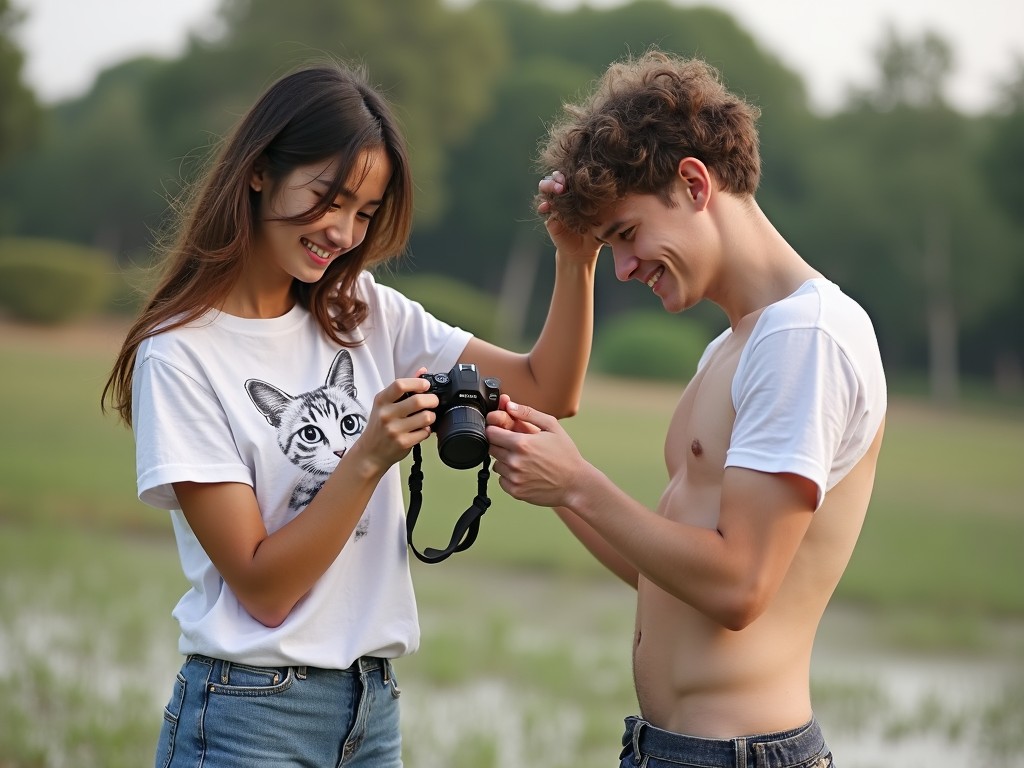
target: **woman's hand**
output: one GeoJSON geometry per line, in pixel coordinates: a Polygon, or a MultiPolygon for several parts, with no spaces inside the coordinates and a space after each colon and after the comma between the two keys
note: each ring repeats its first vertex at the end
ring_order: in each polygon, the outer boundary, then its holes
{"type": "Polygon", "coordinates": [[[566,188],[564,175],[559,171],[554,172],[542,178],[538,185],[538,191],[542,199],[537,208],[537,212],[544,217],[546,228],[559,256],[575,262],[589,263],[595,260],[602,245],[597,239],[588,233],[583,234],[575,232],[567,227],[552,210],[551,199],[564,193],[566,188]]]}
{"type": "Polygon", "coordinates": [[[436,419],[435,409],[440,405],[437,395],[426,393],[430,386],[428,380],[418,377],[427,370],[421,367],[416,378],[398,378],[375,396],[366,427],[350,451],[361,457],[370,472],[382,475],[394,464],[406,457],[413,446],[425,440],[431,433],[431,425],[436,419]]]}

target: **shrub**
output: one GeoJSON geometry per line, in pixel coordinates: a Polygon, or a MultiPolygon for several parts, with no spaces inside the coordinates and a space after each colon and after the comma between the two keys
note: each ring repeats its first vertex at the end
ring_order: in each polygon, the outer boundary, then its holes
{"type": "Polygon", "coordinates": [[[0,242],[0,305],[13,319],[42,324],[59,324],[98,312],[103,308],[113,288],[116,269],[113,258],[107,252],[62,241],[30,238],[2,238],[0,242]]]}
{"type": "Polygon", "coordinates": [[[596,333],[592,357],[593,370],[611,375],[639,378],[684,381],[693,376],[699,359],[710,339],[707,332],[697,323],[674,315],[646,310],[625,312],[611,319],[596,333]]]}

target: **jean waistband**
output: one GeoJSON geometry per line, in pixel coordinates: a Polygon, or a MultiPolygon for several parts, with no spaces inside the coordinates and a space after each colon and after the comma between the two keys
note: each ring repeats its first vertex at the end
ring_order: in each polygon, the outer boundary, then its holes
{"type": "Polygon", "coordinates": [[[386,680],[391,677],[390,659],[368,656],[359,657],[351,666],[343,670],[326,670],[304,665],[273,665],[269,666],[248,664],[244,662],[233,662],[197,654],[191,654],[187,658],[212,666],[214,674],[226,674],[226,668],[233,666],[240,666],[279,670],[284,673],[291,669],[296,671],[297,676],[301,679],[306,678],[310,673],[323,672],[333,673],[344,672],[355,674],[360,674],[377,671],[382,671],[386,680]]]}
{"type": "Polygon", "coordinates": [[[825,742],[823,734],[816,719],[791,730],[726,739],[709,739],[674,733],[660,729],[636,716],[626,718],[626,736],[631,735],[634,754],[669,760],[678,758],[680,753],[701,757],[703,766],[727,768],[738,766],[753,766],[756,752],[764,754],[768,765],[790,765],[795,760],[806,760],[825,752],[825,742]]]}

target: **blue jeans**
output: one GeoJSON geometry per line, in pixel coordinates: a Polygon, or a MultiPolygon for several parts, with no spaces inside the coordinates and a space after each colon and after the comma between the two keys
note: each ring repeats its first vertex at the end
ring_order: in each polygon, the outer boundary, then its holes
{"type": "Polygon", "coordinates": [[[156,754],[155,768],[250,768],[262,766],[320,768],[342,766],[349,768],[398,768],[402,765],[398,699],[400,693],[389,660],[364,656],[347,670],[328,670],[309,667],[255,667],[194,655],[187,658],[177,676],[165,714],[156,754]]]}
{"type": "Polygon", "coordinates": [[[622,742],[624,747],[620,755],[620,768],[678,768],[682,766],[705,768],[833,768],[832,757],[816,720],[789,731],[748,736],[731,739],[708,739],[682,735],[659,729],[638,717],[631,716],[625,719],[626,727],[622,742]]]}

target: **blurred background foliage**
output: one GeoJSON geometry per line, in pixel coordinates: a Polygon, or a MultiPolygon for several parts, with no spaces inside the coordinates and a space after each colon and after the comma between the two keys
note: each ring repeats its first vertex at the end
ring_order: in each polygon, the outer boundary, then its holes
{"type": "MultiPolygon", "coordinates": [[[[511,346],[533,337],[544,317],[553,271],[547,239],[530,206],[539,171],[532,162],[546,125],[613,60],[653,46],[705,59],[721,69],[727,85],[762,108],[763,180],[758,196],[763,209],[805,258],[863,303],[873,315],[892,379],[926,381],[933,397],[947,402],[960,396],[965,378],[1019,397],[1024,379],[1024,60],[1003,88],[1004,100],[988,114],[962,115],[943,96],[955,63],[949,43],[930,32],[907,38],[888,30],[877,43],[875,85],[849,94],[844,107],[826,116],[811,110],[803,81],[725,12],[703,7],[676,7],[662,0],[641,0],[609,9],[550,10],[535,0],[483,0],[457,7],[438,0],[282,4],[267,0],[222,0],[218,24],[174,59],[132,58],[106,70],[83,97],[42,106],[20,79],[24,58],[11,33],[21,19],[7,0],[0,0],[0,237],[54,240],[105,252],[119,270],[132,274],[148,265],[153,241],[167,224],[168,202],[199,169],[216,141],[268,83],[296,65],[325,56],[362,64],[392,101],[408,136],[417,187],[417,222],[408,257],[382,275],[439,314],[511,346]]],[[[726,319],[707,306],[681,317],[653,320],[650,294],[640,286],[620,287],[608,268],[599,270],[597,293],[598,350],[623,344],[606,333],[662,339],[666,323],[682,328],[683,344],[718,333],[726,319]]],[[[22,316],[27,292],[50,293],[74,258],[70,248],[46,267],[50,277],[25,278],[0,301],[7,313],[22,316]]],[[[126,310],[121,277],[113,289],[90,292],[94,312],[126,310]]],[[[636,375],[658,375],[656,356],[626,365],[636,375]]],[[[78,255],[95,270],[95,257],[78,255]]],[[[594,357],[603,367],[612,355],[594,357]]]]}

